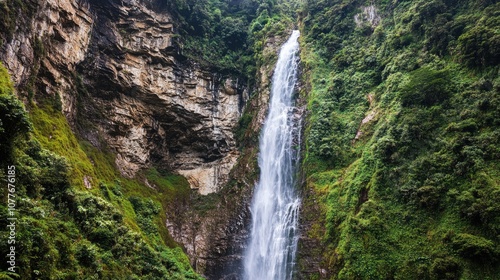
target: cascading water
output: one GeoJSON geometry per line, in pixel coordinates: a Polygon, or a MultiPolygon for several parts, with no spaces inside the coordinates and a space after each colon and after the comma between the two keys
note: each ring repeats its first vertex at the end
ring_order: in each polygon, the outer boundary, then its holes
{"type": "Polygon", "coordinates": [[[294,31],[288,41],[282,46],[273,76],[269,112],[262,131],[260,141],[259,167],[261,171],[260,180],[256,187],[251,207],[252,223],[250,240],[244,258],[244,280],[287,280],[292,278],[293,270],[298,238],[298,216],[300,200],[296,190],[296,164],[298,160],[299,152],[297,141],[300,131],[299,119],[296,115],[293,96],[297,78],[298,58],[297,54],[299,47],[298,41],[299,31],[294,31]]]}

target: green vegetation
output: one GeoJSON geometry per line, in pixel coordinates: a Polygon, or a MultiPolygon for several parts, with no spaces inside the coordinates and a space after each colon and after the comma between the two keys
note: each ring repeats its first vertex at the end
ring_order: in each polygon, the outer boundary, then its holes
{"type": "Polygon", "coordinates": [[[226,0],[175,0],[173,1],[165,1],[164,5],[177,19],[180,23],[180,36],[179,41],[183,47],[183,54],[192,60],[201,62],[205,67],[214,68],[221,73],[231,73],[239,75],[253,82],[256,71],[256,66],[259,61],[258,57],[262,50],[262,44],[265,39],[264,34],[280,35],[270,29],[285,31],[287,26],[282,23],[283,15],[291,14],[296,6],[295,1],[271,0],[244,0],[240,1],[226,0]]]}
{"type": "Polygon", "coordinates": [[[0,63],[0,157],[6,159],[11,158],[12,146],[15,139],[24,134],[28,133],[31,128],[31,125],[26,115],[22,104],[14,95],[13,90],[13,86],[10,80],[7,70],[0,63]]]}
{"type": "MultiPolygon", "coordinates": [[[[16,99],[13,87],[5,68],[0,65],[0,147],[2,155],[0,165],[2,177],[6,178],[7,166],[14,165],[16,169],[16,214],[17,220],[16,259],[17,273],[7,273],[7,264],[4,260],[0,266],[2,279],[199,279],[192,269],[186,256],[170,237],[164,224],[166,211],[172,202],[190,191],[185,179],[179,176],[158,173],[155,169],[144,176],[156,184],[156,190],[146,187],[140,178],[134,180],[121,178],[114,165],[112,155],[105,151],[99,151],[89,144],[78,140],[72,132],[64,116],[54,106],[57,102],[42,102],[40,106],[31,105],[29,117],[21,102],[16,99]]],[[[9,213],[5,202],[0,206],[2,241],[8,236],[7,220],[9,213]]],[[[1,242],[0,247],[1,252],[9,252],[7,242],[1,242]]],[[[8,199],[6,191],[2,191],[0,198],[4,202],[8,199]]]]}
{"type": "MultiPolygon", "coordinates": [[[[417,0],[413,1],[305,0],[299,11],[302,34],[303,92],[309,112],[305,134],[304,172],[306,179],[302,218],[311,227],[303,234],[319,245],[301,254],[299,269],[309,269],[313,259],[319,259],[319,269],[312,273],[299,271],[307,279],[497,279],[500,274],[500,67],[500,4],[492,1],[417,0]],[[371,22],[361,15],[362,8],[374,4],[381,22],[371,22]]],[[[29,114],[16,96],[5,67],[0,66],[0,174],[5,177],[7,166],[16,165],[17,223],[17,263],[19,275],[0,272],[1,279],[198,279],[181,248],[172,239],[165,225],[167,213],[175,220],[185,214],[186,207],[200,215],[215,213],[222,197],[236,198],[227,204],[236,204],[257,174],[244,166],[256,166],[256,133],[250,128],[257,108],[251,108],[242,116],[235,134],[244,155],[233,172],[234,180],[221,193],[203,197],[192,194],[185,178],[154,168],[142,172],[134,179],[123,178],[116,167],[114,155],[104,147],[98,148],[76,137],[61,110],[59,94],[34,96],[40,61],[46,54],[42,40],[34,40],[35,59],[32,76],[20,87],[27,92],[29,114]]],[[[259,66],[275,64],[276,52],[262,52],[270,37],[281,37],[293,26],[297,1],[263,0],[165,0],[162,4],[180,23],[178,41],[184,56],[220,73],[241,76],[252,86],[259,66]]],[[[0,29],[5,30],[2,41],[9,40],[22,19],[15,16],[21,12],[33,16],[36,6],[18,0],[0,2],[0,29]]],[[[4,203],[0,205],[0,235],[6,240],[8,211],[4,203]]],[[[75,75],[79,99],[88,96],[81,80],[75,75]]],[[[78,126],[90,126],[81,115],[78,126]]],[[[1,243],[0,252],[7,252],[7,243],[1,243]]],[[[5,202],[8,196],[4,190],[0,197],[5,202]]],[[[4,260],[0,266],[6,272],[7,265],[4,260]]]]}
{"type": "Polygon", "coordinates": [[[264,9],[267,13],[270,6],[264,1],[238,1],[236,4],[231,1],[217,0],[177,0],[173,1],[166,1],[166,5],[169,11],[174,14],[180,23],[180,30],[182,41],[184,54],[193,60],[202,62],[206,66],[243,74],[246,76],[253,76],[254,72],[251,68],[252,60],[252,54],[249,45],[249,31],[248,27],[252,21],[257,15],[257,11],[262,12],[264,9]]]}
{"type": "MultiPolygon", "coordinates": [[[[302,13],[302,59],[304,66],[304,81],[309,85],[308,106],[310,112],[306,134],[305,172],[307,176],[307,190],[320,205],[310,209],[320,209],[322,216],[305,211],[304,216],[313,226],[307,234],[324,246],[320,265],[328,273],[305,276],[310,278],[351,279],[497,279],[500,274],[500,211],[500,129],[500,86],[498,56],[500,17],[500,5],[491,1],[324,1],[306,1],[302,13]],[[353,17],[362,12],[361,6],[375,5],[382,22],[376,26],[365,20],[357,25],[353,17]]],[[[303,268],[308,259],[301,259],[299,263],[303,268]]],[[[306,199],[305,205],[315,204],[306,199]]]]}

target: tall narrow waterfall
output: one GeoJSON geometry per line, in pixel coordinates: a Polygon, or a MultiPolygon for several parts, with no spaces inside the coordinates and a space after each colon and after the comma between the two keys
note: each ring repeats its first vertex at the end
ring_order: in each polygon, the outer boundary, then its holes
{"type": "Polygon", "coordinates": [[[295,257],[297,246],[298,234],[297,230],[300,201],[295,189],[296,185],[296,164],[298,160],[299,150],[297,142],[299,138],[299,119],[294,115],[295,110],[293,96],[297,78],[298,54],[299,45],[298,43],[299,31],[293,31],[291,36],[281,49],[273,77],[269,109],[268,115],[261,134],[260,143],[259,165],[260,169],[260,180],[256,187],[251,207],[252,223],[250,240],[244,258],[244,280],[283,280],[292,278],[295,257]]]}

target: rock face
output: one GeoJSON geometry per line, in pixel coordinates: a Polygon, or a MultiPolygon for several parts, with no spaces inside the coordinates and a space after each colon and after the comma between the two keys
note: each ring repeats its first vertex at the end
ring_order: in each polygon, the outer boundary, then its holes
{"type": "Polygon", "coordinates": [[[239,118],[244,88],[234,79],[206,71],[194,63],[184,60],[173,40],[175,26],[167,11],[152,8],[154,3],[140,3],[136,1],[107,1],[100,3],[92,4],[97,15],[90,49],[79,71],[84,74],[88,96],[83,114],[97,116],[90,127],[82,128],[89,139],[97,139],[97,134],[104,137],[105,142],[117,152],[116,164],[123,175],[133,177],[140,169],[152,165],[163,166],[187,177],[192,187],[204,194],[215,192],[227,181],[227,177],[238,156],[235,146],[233,131],[239,118]]]}
{"type": "Polygon", "coordinates": [[[36,10],[35,15],[16,31],[12,40],[2,46],[1,58],[15,78],[15,84],[20,87],[29,83],[30,77],[37,75],[36,94],[61,95],[63,112],[82,136],[99,148],[103,143],[116,153],[116,165],[124,176],[133,177],[142,169],[155,165],[181,174],[187,177],[192,187],[204,195],[217,191],[228,181],[228,175],[238,158],[233,131],[238,122],[246,93],[246,88],[236,78],[213,73],[182,56],[174,40],[175,24],[167,11],[163,10],[157,1],[139,0],[72,1],[68,0],[33,0],[29,4],[36,10]]]}
{"type": "MultiPolygon", "coordinates": [[[[191,259],[193,267],[209,279],[238,279],[242,274],[242,259],[248,238],[250,221],[250,203],[258,174],[257,156],[258,152],[258,136],[267,112],[270,90],[270,83],[274,68],[274,65],[264,65],[260,67],[258,74],[258,84],[255,92],[246,107],[247,112],[252,115],[252,120],[245,133],[245,138],[254,140],[245,147],[237,163],[230,174],[233,183],[227,186],[211,201],[206,198],[198,199],[193,199],[189,202],[174,206],[175,212],[168,215],[167,226],[174,239],[183,245],[191,259]]],[[[269,61],[275,61],[281,46],[288,37],[269,37],[263,49],[263,54],[270,57],[269,61]]]]}
{"type": "Polygon", "coordinates": [[[374,28],[379,25],[380,21],[381,23],[381,18],[378,13],[377,9],[374,5],[371,5],[367,6],[361,6],[360,9],[362,11],[354,16],[354,20],[356,24],[357,27],[361,27],[365,24],[366,24],[374,28]]]}
{"type": "Polygon", "coordinates": [[[31,77],[38,76],[36,88],[41,94],[60,95],[64,102],[65,112],[75,111],[73,99],[69,94],[73,88],[72,73],[75,69],[76,65],[84,59],[89,44],[93,21],[88,5],[68,0],[58,0],[36,1],[32,0],[24,3],[24,9],[31,9],[35,10],[33,17],[29,18],[18,17],[22,13],[22,7],[18,7],[13,16],[17,17],[16,29],[12,38],[2,38],[3,44],[1,48],[0,57],[10,72],[16,87],[22,87],[29,83],[31,77]]]}

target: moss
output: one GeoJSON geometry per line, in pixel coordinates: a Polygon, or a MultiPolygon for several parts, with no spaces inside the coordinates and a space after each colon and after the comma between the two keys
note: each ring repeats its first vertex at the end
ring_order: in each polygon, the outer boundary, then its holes
{"type": "Polygon", "coordinates": [[[66,119],[62,113],[50,107],[43,107],[33,106],[30,110],[30,116],[33,121],[34,129],[34,134],[43,147],[66,158],[70,166],[70,176],[72,185],[79,188],[84,188],[84,177],[96,178],[93,166],[86,154],[81,148],[79,143],[72,131],[66,119]]]}
{"type": "Polygon", "coordinates": [[[3,63],[0,63],[0,94],[13,94],[14,90],[13,84],[10,78],[10,76],[7,69],[4,67],[3,63]]]}
{"type": "Polygon", "coordinates": [[[243,143],[247,143],[245,137],[245,136],[250,124],[251,124],[253,119],[253,115],[247,112],[245,112],[240,119],[238,123],[238,125],[235,132],[235,138],[241,147],[243,143]]]}

